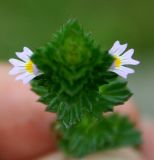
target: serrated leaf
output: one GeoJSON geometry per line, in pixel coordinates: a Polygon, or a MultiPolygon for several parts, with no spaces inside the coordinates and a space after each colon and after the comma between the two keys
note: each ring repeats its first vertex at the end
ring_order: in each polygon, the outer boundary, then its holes
{"type": "Polygon", "coordinates": [[[117,148],[125,146],[133,145],[135,146],[140,144],[141,143],[141,139],[140,134],[138,130],[134,128],[134,125],[129,121],[127,117],[120,116],[115,114],[112,115],[108,117],[105,117],[98,121],[97,119],[89,117],[89,116],[83,118],[81,122],[76,125],[70,128],[71,129],[60,128],[61,137],[60,144],[61,149],[67,154],[74,157],[83,157],[88,154],[91,154],[98,151],[101,151],[109,149],[117,148]]]}
{"type": "Polygon", "coordinates": [[[99,87],[99,92],[101,97],[104,101],[110,105],[112,105],[113,106],[122,104],[129,99],[132,95],[132,93],[128,90],[127,86],[127,82],[119,78],[115,80],[110,82],[110,83],[103,85],[99,87]]]}

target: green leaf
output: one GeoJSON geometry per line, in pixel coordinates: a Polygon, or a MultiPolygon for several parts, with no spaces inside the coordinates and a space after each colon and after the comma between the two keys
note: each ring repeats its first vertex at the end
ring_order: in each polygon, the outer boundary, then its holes
{"type": "Polygon", "coordinates": [[[119,78],[117,79],[99,87],[99,93],[101,97],[101,98],[104,102],[105,103],[109,106],[109,108],[113,109],[113,106],[122,104],[129,99],[132,95],[132,93],[128,90],[127,86],[127,82],[119,78]]]}
{"type": "Polygon", "coordinates": [[[141,138],[140,134],[138,130],[134,128],[134,125],[129,121],[127,117],[123,117],[116,114],[114,114],[108,117],[104,117],[98,121],[98,120],[89,116],[84,117],[78,124],[74,126],[69,129],[64,128],[59,126],[57,129],[58,133],[60,133],[61,137],[60,144],[59,144],[61,149],[68,155],[75,157],[83,157],[86,155],[91,154],[95,152],[101,151],[109,149],[117,148],[125,146],[133,145],[134,146],[139,145],[141,142],[141,138]]]}

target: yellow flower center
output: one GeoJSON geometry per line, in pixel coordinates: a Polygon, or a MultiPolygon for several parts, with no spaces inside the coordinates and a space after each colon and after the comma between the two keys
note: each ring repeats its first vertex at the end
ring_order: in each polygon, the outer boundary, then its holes
{"type": "Polygon", "coordinates": [[[115,58],[115,63],[114,61],[115,67],[119,68],[120,67],[122,63],[120,58],[117,56],[113,57],[115,58]]]}
{"type": "Polygon", "coordinates": [[[26,71],[30,73],[33,73],[33,63],[30,59],[26,64],[25,67],[26,71]]]}

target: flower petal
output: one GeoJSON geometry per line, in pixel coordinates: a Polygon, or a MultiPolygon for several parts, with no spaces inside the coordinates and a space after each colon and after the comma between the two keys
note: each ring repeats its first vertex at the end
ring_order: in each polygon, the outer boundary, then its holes
{"type": "Polygon", "coordinates": [[[123,72],[125,73],[123,75],[125,76],[122,78],[127,78],[128,74],[131,74],[135,72],[133,69],[123,66],[122,66],[118,69],[123,72]]]}
{"type": "Polygon", "coordinates": [[[129,73],[130,74],[136,72],[132,69],[127,67],[122,66],[118,69],[114,68],[110,68],[110,71],[114,72],[122,77],[126,79],[129,73]]]}
{"type": "Polygon", "coordinates": [[[22,52],[16,52],[17,57],[26,62],[30,59],[27,55],[22,52]]]}
{"type": "Polygon", "coordinates": [[[131,58],[130,59],[124,60],[122,60],[122,65],[138,65],[140,62],[131,58]]]}
{"type": "Polygon", "coordinates": [[[24,80],[24,78],[26,78],[29,74],[30,76],[30,74],[26,72],[16,77],[16,80],[24,80]]]}
{"type": "Polygon", "coordinates": [[[125,72],[132,73],[136,72],[132,69],[124,66],[123,67],[122,65],[119,69],[125,72]]]}
{"type": "Polygon", "coordinates": [[[115,51],[117,50],[120,45],[119,41],[116,41],[113,45],[111,49],[109,51],[110,54],[113,55],[114,55],[115,51]]]}
{"type": "Polygon", "coordinates": [[[34,73],[33,71],[34,75],[38,76],[39,75],[43,73],[38,69],[36,65],[34,63],[33,67],[34,73]]]}
{"type": "Polygon", "coordinates": [[[111,71],[126,79],[127,75],[126,77],[126,73],[120,70],[116,69],[110,69],[110,71],[111,71]]]}
{"type": "Polygon", "coordinates": [[[123,53],[126,49],[127,48],[127,44],[125,44],[121,45],[119,41],[116,41],[113,45],[113,47],[109,50],[109,54],[113,55],[117,55],[118,56],[123,53]]]}
{"type": "Polygon", "coordinates": [[[10,76],[11,75],[15,75],[21,73],[25,71],[24,67],[15,67],[9,71],[10,76]]]}
{"type": "Polygon", "coordinates": [[[116,51],[114,55],[117,55],[118,56],[122,54],[126,49],[128,45],[129,44],[123,44],[125,45],[120,45],[118,49],[116,51]]]}
{"type": "Polygon", "coordinates": [[[24,78],[23,83],[23,84],[27,84],[33,79],[36,77],[36,76],[32,74],[24,78]]]}
{"type": "Polygon", "coordinates": [[[33,54],[33,53],[28,47],[24,47],[24,51],[23,51],[25,55],[29,56],[30,58],[33,54]]]}
{"type": "Polygon", "coordinates": [[[122,55],[121,56],[122,61],[124,59],[126,59],[131,58],[134,53],[134,49],[130,49],[122,55]]]}
{"type": "Polygon", "coordinates": [[[22,61],[15,59],[11,58],[13,59],[9,59],[9,61],[12,65],[17,66],[25,66],[25,63],[22,61]]]}

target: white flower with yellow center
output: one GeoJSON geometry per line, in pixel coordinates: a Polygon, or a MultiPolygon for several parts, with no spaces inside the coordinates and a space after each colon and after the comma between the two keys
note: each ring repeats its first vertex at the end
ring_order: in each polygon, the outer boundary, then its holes
{"type": "Polygon", "coordinates": [[[116,41],[113,46],[109,51],[109,55],[110,53],[114,58],[115,59],[113,64],[112,65],[109,70],[116,73],[117,74],[124,78],[127,78],[128,74],[131,74],[135,72],[134,70],[123,65],[137,65],[141,62],[138,61],[133,59],[132,57],[134,53],[134,49],[130,49],[126,51],[125,51],[127,47],[127,44],[125,44],[121,45],[119,41],[116,41]]]}
{"type": "Polygon", "coordinates": [[[28,83],[37,76],[40,75],[40,72],[36,66],[31,60],[31,55],[32,57],[33,53],[29,48],[25,47],[24,46],[23,52],[16,52],[17,57],[21,59],[22,60],[14,59],[13,58],[8,61],[14,66],[13,69],[10,70],[9,74],[14,75],[19,74],[21,74],[16,77],[16,80],[22,80],[24,84],[27,84],[28,83]]]}

